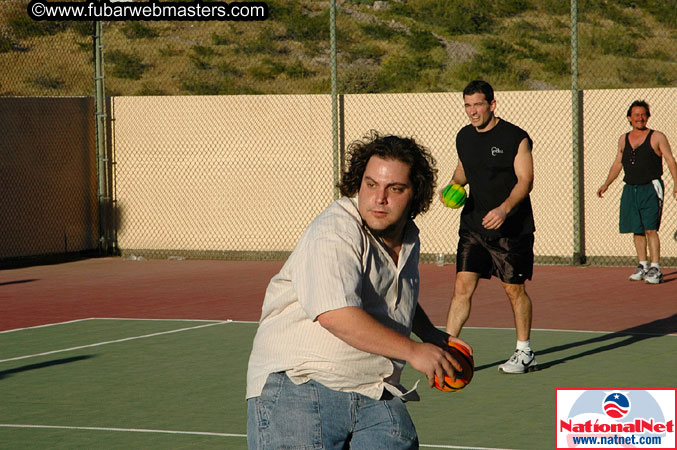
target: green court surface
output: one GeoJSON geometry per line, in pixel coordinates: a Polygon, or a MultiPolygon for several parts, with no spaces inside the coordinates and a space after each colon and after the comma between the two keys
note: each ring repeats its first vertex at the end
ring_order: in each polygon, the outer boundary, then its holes
{"type": "MultiPolygon", "coordinates": [[[[246,364],[257,324],[234,322],[94,319],[0,333],[0,449],[64,449],[95,448],[118,449],[246,449],[246,413],[245,390],[246,364]]],[[[513,329],[465,329],[462,337],[474,346],[477,371],[471,384],[465,390],[451,394],[429,389],[423,375],[409,368],[405,371],[404,384],[409,387],[419,378],[421,401],[407,404],[420,435],[421,448],[542,450],[555,447],[555,388],[674,388],[677,369],[677,336],[611,334],[607,333],[534,330],[531,338],[542,370],[525,375],[500,375],[495,367],[512,353],[514,342],[513,329]]]]}

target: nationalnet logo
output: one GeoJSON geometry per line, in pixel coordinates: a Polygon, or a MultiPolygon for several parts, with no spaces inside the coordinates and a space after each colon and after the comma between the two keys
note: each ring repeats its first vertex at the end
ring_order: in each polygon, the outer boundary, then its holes
{"type": "Polygon", "coordinates": [[[638,389],[590,389],[586,390],[556,389],[556,425],[557,449],[584,448],[607,449],[672,449],[676,449],[675,414],[677,390],[669,389],[642,390],[638,389]]]}

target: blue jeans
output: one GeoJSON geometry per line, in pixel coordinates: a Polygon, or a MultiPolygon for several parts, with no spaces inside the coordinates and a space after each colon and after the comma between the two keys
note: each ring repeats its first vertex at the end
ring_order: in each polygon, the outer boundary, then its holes
{"type": "Polygon", "coordinates": [[[248,399],[248,428],[247,432],[248,448],[252,450],[291,449],[351,449],[366,450],[381,449],[386,450],[417,449],[419,445],[416,430],[404,403],[397,397],[386,400],[375,400],[357,393],[335,391],[313,381],[296,385],[282,372],[270,374],[260,396],[248,399]]]}

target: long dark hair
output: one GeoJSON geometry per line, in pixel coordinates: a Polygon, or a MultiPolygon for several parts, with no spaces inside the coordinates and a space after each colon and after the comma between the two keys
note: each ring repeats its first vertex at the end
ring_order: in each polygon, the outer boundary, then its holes
{"type": "Polygon", "coordinates": [[[431,204],[435,190],[437,174],[436,161],[427,148],[415,142],[414,138],[405,138],[392,135],[381,135],[372,129],[362,140],[357,140],[351,143],[348,148],[348,163],[346,171],[342,175],[341,181],[338,186],[342,195],[352,197],[356,195],[359,191],[367,164],[372,156],[377,156],[384,159],[393,159],[401,161],[409,165],[410,169],[409,177],[413,187],[413,195],[410,214],[412,219],[428,210],[431,204]]]}

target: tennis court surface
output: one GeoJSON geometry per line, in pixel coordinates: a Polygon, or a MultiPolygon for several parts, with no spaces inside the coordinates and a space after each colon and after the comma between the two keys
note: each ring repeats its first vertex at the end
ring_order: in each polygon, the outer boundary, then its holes
{"type": "MultiPolygon", "coordinates": [[[[0,271],[0,449],[109,448],[118,449],[246,448],[246,405],[244,400],[246,365],[266,285],[283,262],[169,261],[104,258],[0,271]]],[[[655,286],[626,281],[631,268],[536,266],[534,280],[527,285],[535,306],[532,342],[543,370],[522,376],[501,375],[496,368],[513,351],[514,337],[510,307],[497,280],[481,281],[463,337],[474,346],[477,371],[472,383],[460,393],[446,393],[419,387],[422,401],[408,404],[424,448],[489,449],[542,449],[555,447],[555,388],[674,388],[677,369],[677,285],[677,269],[664,269],[665,283],[655,286]]],[[[454,266],[421,265],[421,302],[435,324],[443,325],[454,279],[454,266]]],[[[405,384],[410,385],[423,376],[409,368],[405,373],[405,384]]]]}

